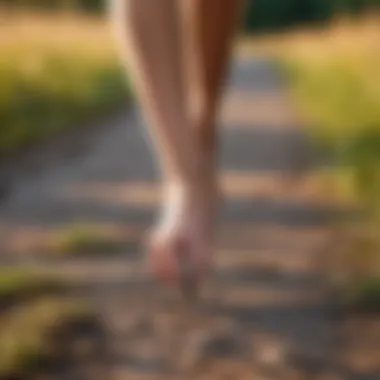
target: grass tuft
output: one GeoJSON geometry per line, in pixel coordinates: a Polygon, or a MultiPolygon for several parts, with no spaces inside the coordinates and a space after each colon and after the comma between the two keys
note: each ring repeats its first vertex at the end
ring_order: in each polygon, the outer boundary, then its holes
{"type": "Polygon", "coordinates": [[[9,268],[0,270],[0,306],[3,307],[16,302],[33,298],[43,295],[58,293],[64,290],[67,285],[64,280],[45,273],[41,273],[36,271],[31,271],[26,269],[14,268],[9,268]]]}
{"type": "Polygon", "coordinates": [[[57,359],[53,356],[60,350],[56,347],[63,342],[54,342],[52,339],[54,332],[60,328],[65,328],[65,325],[73,321],[77,321],[88,318],[89,314],[83,305],[71,302],[47,298],[25,304],[8,313],[6,317],[3,317],[0,329],[0,378],[12,378],[15,376],[25,375],[37,369],[39,365],[45,361],[57,359]]]}
{"type": "Polygon", "coordinates": [[[75,255],[73,256],[92,254],[111,253],[120,250],[123,246],[123,244],[119,238],[110,234],[106,230],[89,225],[83,224],[77,224],[65,228],[55,234],[51,240],[49,246],[49,250],[56,254],[66,256],[75,255]]]}

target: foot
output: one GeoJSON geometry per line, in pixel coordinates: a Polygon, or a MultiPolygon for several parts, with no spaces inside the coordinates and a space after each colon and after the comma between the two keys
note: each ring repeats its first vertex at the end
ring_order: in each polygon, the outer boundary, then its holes
{"type": "Polygon", "coordinates": [[[209,179],[198,181],[190,186],[184,186],[176,184],[170,184],[166,186],[161,217],[151,236],[148,247],[150,268],[159,279],[165,282],[178,284],[180,280],[180,269],[178,263],[178,257],[182,258],[190,264],[198,281],[202,279],[211,267],[214,245],[214,223],[217,200],[216,181],[209,179]]]}

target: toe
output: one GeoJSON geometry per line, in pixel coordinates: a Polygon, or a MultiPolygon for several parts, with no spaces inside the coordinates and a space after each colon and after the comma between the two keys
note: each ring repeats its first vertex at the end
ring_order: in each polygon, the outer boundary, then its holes
{"type": "Polygon", "coordinates": [[[149,244],[148,250],[149,260],[149,268],[151,273],[159,280],[165,283],[169,283],[171,284],[177,282],[178,278],[177,271],[177,267],[174,259],[175,255],[175,244],[171,241],[155,240],[149,244]]]}

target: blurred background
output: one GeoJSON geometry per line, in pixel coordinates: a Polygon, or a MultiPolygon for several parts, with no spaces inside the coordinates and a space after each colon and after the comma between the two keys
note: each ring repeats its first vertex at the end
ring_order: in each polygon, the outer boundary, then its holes
{"type": "MultiPolygon", "coordinates": [[[[380,0],[253,0],[248,2],[241,32],[236,41],[237,54],[254,57],[263,56],[270,60],[285,79],[289,97],[312,145],[321,155],[321,163],[308,175],[307,182],[319,196],[333,205],[355,210],[355,217],[350,216],[338,221],[332,217],[329,221],[331,240],[326,264],[339,294],[335,302],[351,310],[373,312],[380,310],[380,243],[378,234],[380,223],[380,0]]],[[[104,2],[99,0],[0,0],[0,174],[8,172],[12,161],[42,143],[49,145],[49,139],[67,134],[121,109],[134,95],[117,54],[106,15],[104,2]]],[[[0,380],[39,360],[43,343],[41,331],[63,319],[62,315],[74,316],[95,331],[94,317],[82,307],[63,305],[50,295],[65,286],[61,280],[46,274],[36,274],[21,268],[3,267],[0,279],[0,380]],[[3,317],[16,300],[23,298],[39,294],[48,299],[25,310],[3,317]],[[1,325],[5,317],[8,324],[1,325]]],[[[48,247],[59,252],[115,250],[120,242],[118,232],[79,225],[71,226],[59,231],[48,247]]],[[[0,180],[0,203],[6,199],[8,185],[3,176],[0,180]]],[[[372,352],[377,358],[375,366],[379,371],[380,351],[372,352]]],[[[380,335],[378,326],[370,333],[380,335]]]]}
{"type": "MultiPolygon", "coordinates": [[[[1,5],[1,133],[0,150],[3,155],[28,142],[55,131],[75,124],[95,111],[100,112],[110,107],[117,107],[128,94],[104,14],[104,1],[2,0],[1,5]]],[[[379,4],[377,0],[258,0],[248,2],[242,34],[249,35],[254,47],[258,35],[262,37],[269,34],[274,37],[266,40],[268,46],[274,47],[281,63],[286,64],[292,87],[308,87],[307,97],[317,96],[318,90],[310,87],[329,82],[329,91],[319,89],[328,104],[322,105],[331,108],[328,116],[325,108],[312,117],[324,118],[323,124],[334,122],[346,130],[346,123],[354,124],[359,115],[370,119],[360,120],[360,124],[376,124],[376,105],[377,30],[376,10],[379,4]],[[290,61],[289,49],[295,49],[297,56],[290,61]],[[352,95],[360,89],[364,93],[362,97],[352,95]],[[343,108],[356,114],[354,119],[345,112],[343,108]],[[361,98],[361,105],[357,104],[357,98],[361,98]]]]}

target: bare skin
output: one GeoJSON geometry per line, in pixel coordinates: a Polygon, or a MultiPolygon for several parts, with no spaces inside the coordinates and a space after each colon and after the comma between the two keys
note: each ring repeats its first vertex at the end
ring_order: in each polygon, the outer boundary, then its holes
{"type": "Polygon", "coordinates": [[[158,277],[165,281],[177,283],[179,279],[178,255],[185,254],[195,269],[195,273],[200,280],[211,266],[214,241],[213,235],[214,217],[217,194],[215,162],[216,144],[216,117],[224,78],[228,64],[232,40],[237,24],[241,2],[236,0],[127,0],[119,1],[115,0],[113,16],[117,30],[117,35],[139,96],[140,103],[149,125],[149,130],[157,150],[163,177],[163,198],[160,216],[150,236],[148,246],[151,268],[158,277]]]}

